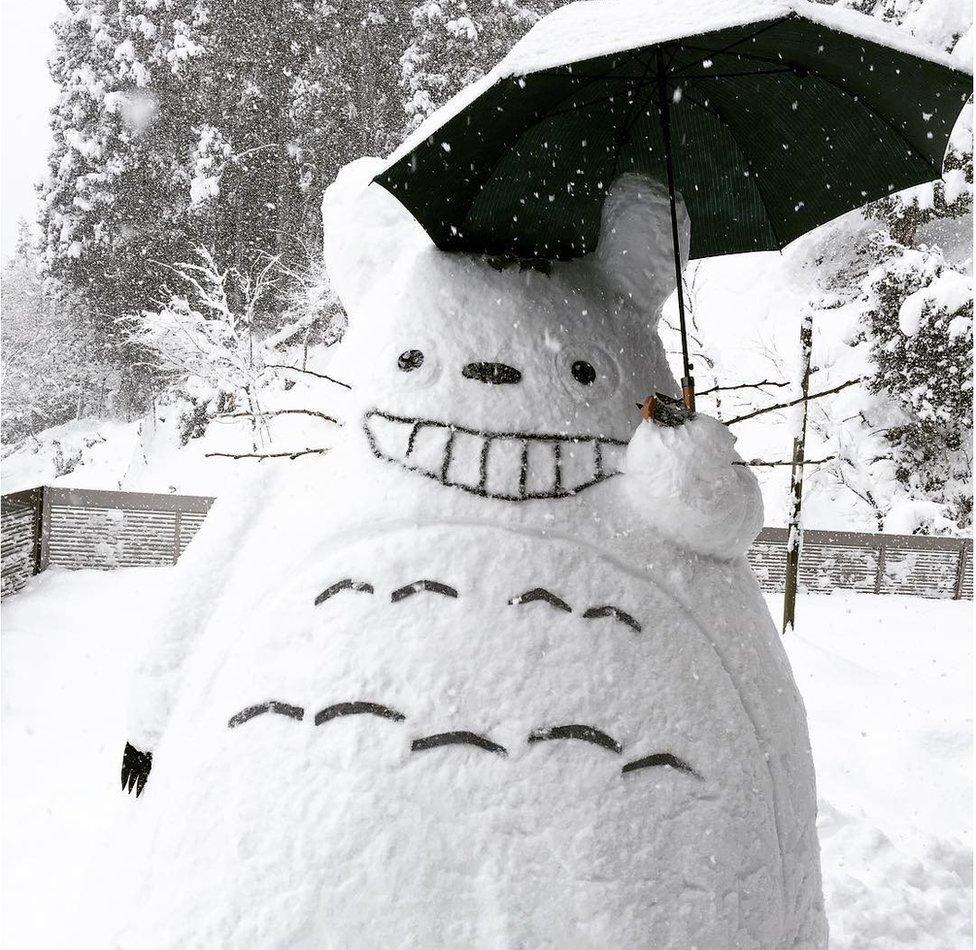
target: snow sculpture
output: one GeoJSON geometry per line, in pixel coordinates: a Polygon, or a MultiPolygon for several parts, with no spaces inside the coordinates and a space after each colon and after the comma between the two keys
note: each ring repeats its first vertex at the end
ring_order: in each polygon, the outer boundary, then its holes
{"type": "Polygon", "coordinates": [[[147,950],[181,947],[276,948],[819,948],[825,945],[812,767],[804,714],[783,650],[743,553],[761,525],[761,495],[722,425],[700,414],[672,428],[640,420],[636,406],[651,391],[676,391],[655,326],[661,304],[673,288],[666,201],[656,186],[631,176],[618,182],[607,202],[599,251],[588,259],[551,265],[551,272],[440,253],[388,193],[367,185],[378,164],[366,159],[346,168],[325,198],[327,261],[351,323],[329,372],[353,384],[342,432],[331,454],[293,462],[217,504],[178,568],[185,585],[138,680],[130,740],[155,758],[137,813],[148,844],[136,920],[119,945],[147,950]]]}

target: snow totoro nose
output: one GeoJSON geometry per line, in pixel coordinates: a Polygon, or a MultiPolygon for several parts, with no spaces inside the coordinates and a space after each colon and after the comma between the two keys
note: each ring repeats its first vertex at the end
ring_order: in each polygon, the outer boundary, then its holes
{"type": "Polygon", "coordinates": [[[472,379],[490,385],[513,384],[521,382],[522,373],[514,367],[502,363],[486,362],[472,362],[463,367],[462,374],[465,378],[472,379]]]}

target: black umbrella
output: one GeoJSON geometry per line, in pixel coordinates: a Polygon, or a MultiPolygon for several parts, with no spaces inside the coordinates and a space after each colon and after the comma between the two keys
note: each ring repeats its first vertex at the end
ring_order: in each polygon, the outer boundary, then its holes
{"type": "Polygon", "coordinates": [[[595,250],[606,191],[624,172],[637,172],[667,183],[670,195],[686,403],[693,409],[694,389],[688,357],[675,207],[677,191],[690,211],[692,259],[747,251],[778,250],[808,230],[879,197],[940,177],[947,141],[960,111],[972,91],[972,77],[941,53],[872,18],[799,0],[718,4],[711,0],[665,0],[636,4],[621,0],[589,0],[564,7],[539,23],[492,72],[452,100],[401,147],[376,179],[410,210],[440,249],[523,259],[566,259],[595,250]]]}

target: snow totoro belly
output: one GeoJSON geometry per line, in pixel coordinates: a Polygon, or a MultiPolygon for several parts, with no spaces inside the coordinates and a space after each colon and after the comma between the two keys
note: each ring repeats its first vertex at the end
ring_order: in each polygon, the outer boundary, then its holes
{"type": "Polygon", "coordinates": [[[192,661],[171,726],[158,752],[147,807],[162,809],[150,902],[169,923],[157,929],[149,912],[140,946],[303,947],[776,947],[783,913],[781,864],[770,777],[747,712],[705,633],[663,590],[588,546],[512,530],[435,525],[369,536],[314,555],[280,589],[211,622],[192,661]],[[165,881],[191,876],[199,883],[194,890],[170,889],[165,881]],[[188,903],[174,908],[173,892],[188,903]]]}

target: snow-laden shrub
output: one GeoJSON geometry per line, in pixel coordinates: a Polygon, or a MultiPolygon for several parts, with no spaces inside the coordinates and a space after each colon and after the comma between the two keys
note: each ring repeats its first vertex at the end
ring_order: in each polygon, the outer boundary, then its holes
{"type": "Polygon", "coordinates": [[[953,426],[961,422],[970,425],[972,410],[972,382],[973,306],[971,278],[947,266],[940,251],[933,249],[906,252],[884,265],[871,285],[875,299],[874,307],[867,312],[867,319],[873,339],[872,358],[878,370],[872,385],[875,391],[882,389],[892,394],[918,421],[953,426]]]}
{"type": "Polygon", "coordinates": [[[871,304],[865,315],[871,342],[871,360],[876,370],[868,389],[891,400],[901,416],[885,429],[884,437],[892,452],[896,479],[906,490],[909,501],[934,502],[944,510],[942,519],[931,512],[911,529],[940,531],[971,525],[973,304],[971,277],[949,267],[938,249],[903,250],[876,269],[868,283],[871,304]]]}
{"type": "Polygon", "coordinates": [[[216,390],[247,401],[252,398],[265,363],[262,345],[255,335],[260,312],[275,289],[277,261],[270,259],[255,271],[240,271],[234,268],[221,269],[208,249],[199,247],[196,252],[200,263],[181,263],[169,268],[178,282],[175,289],[168,285],[157,309],[145,310],[132,321],[132,339],[156,355],[160,370],[176,381],[202,380],[216,390]]]}
{"type": "Polygon", "coordinates": [[[307,268],[284,271],[285,285],[281,295],[283,309],[279,320],[280,328],[265,341],[268,346],[281,351],[301,346],[301,366],[306,365],[310,348],[331,346],[340,340],[347,324],[347,318],[329,279],[323,259],[317,255],[307,268]]]}
{"type": "Polygon", "coordinates": [[[183,444],[204,434],[210,419],[222,414],[250,417],[256,444],[267,440],[262,396],[273,386],[291,387],[292,379],[282,379],[280,370],[286,366],[304,370],[311,348],[331,345],[341,334],[344,316],[321,265],[303,271],[283,270],[277,258],[266,258],[249,269],[221,268],[210,250],[197,248],[197,262],[185,262],[169,268],[175,279],[167,286],[157,307],[129,320],[131,340],[150,353],[155,368],[170,382],[168,397],[182,403],[179,432],[183,444]]]}

